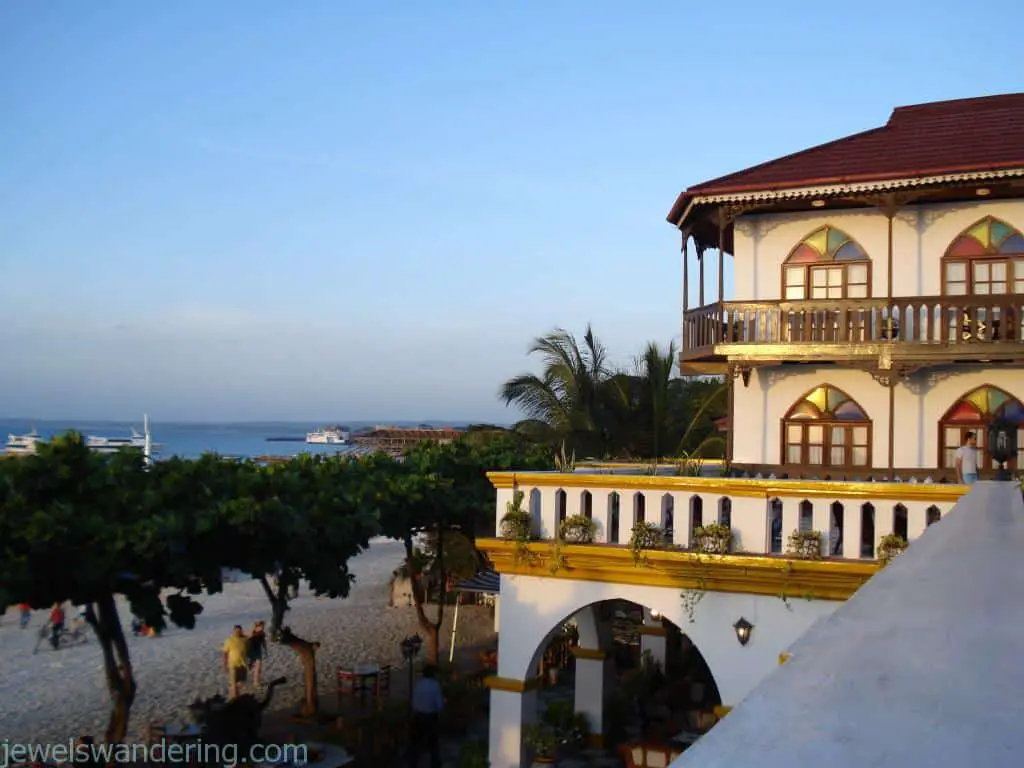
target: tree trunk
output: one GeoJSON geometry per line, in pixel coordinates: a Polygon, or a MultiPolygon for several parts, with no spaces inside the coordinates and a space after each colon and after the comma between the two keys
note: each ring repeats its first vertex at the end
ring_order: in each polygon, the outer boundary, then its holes
{"type": "Polygon", "coordinates": [[[440,589],[436,621],[432,621],[427,617],[424,606],[426,591],[423,586],[423,575],[414,557],[412,535],[407,535],[404,540],[407,564],[414,598],[414,603],[419,625],[426,635],[427,660],[436,666],[439,662],[440,628],[443,622],[446,590],[446,574],[443,568],[443,537],[438,533],[437,558],[440,589]]]}
{"type": "Polygon", "coordinates": [[[289,609],[287,592],[290,581],[283,571],[277,579],[277,592],[275,593],[267,579],[266,574],[261,574],[258,578],[270,603],[272,611],[270,633],[271,638],[276,641],[282,633],[284,615],[289,609]]]}
{"type": "Polygon", "coordinates": [[[121,743],[127,734],[130,712],[136,693],[136,688],[130,656],[113,594],[106,594],[99,598],[94,605],[89,603],[86,608],[86,619],[96,635],[102,650],[104,661],[104,670],[112,708],[105,735],[106,743],[110,745],[121,743]]]}
{"type": "Polygon", "coordinates": [[[282,630],[280,642],[293,650],[304,667],[305,697],[299,713],[302,717],[315,718],[318,713],[318,691],[316,671],[316,651],[321,645],[317,642],[310,642],[296,636],[286,627],[282,630]]]}

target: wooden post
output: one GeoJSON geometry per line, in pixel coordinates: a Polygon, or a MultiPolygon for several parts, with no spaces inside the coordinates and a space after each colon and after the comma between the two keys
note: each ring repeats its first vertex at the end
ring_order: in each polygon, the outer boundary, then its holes
{"type": "Polygon", "coordinates": [[[705,303],[704,282],[705,277],[704,272],[704,263],[703,259],[704,253],[702,249],[698,248],[697,251],[697,255],[699,262],[699,307],[704,307],[705,303]]]}
{"type": "Polygon", "coordinates": [[[891,372],[889,382],[889,414],[888,437],[888,478],[891,483],[894,479],[894,457],[895,435],[895,424],[894,420],[895,408],[895,389],[898,378],[891,372]]]}
{"type": "Polygon", "coordinates": [[[731,466],[733,460],[734,442],[733,437],[735,425],[734,410],[734,393],[735,379],[734,372],[731,366],[727,369],[728,383],[727,425],[726,446],[726,459],[727,465],[731,466]]]}
{"type": "Polygon", "coordinates": [[[718,255],[718,300],[719,304],[724,303],[724,242],[726,223],[726,219],[724,213],[720,210],[719,216],[718,255]]]}

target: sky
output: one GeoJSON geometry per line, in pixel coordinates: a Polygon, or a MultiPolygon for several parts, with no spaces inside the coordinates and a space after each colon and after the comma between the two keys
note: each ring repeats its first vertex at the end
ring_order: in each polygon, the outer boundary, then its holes
{"type": "Polygon", "coordinates": [[[502,381],[539,366],[526,355],[531,339],[559,326],[581,335],[589,322],[622,366],[651,339],[666,345],[680,334],[682,270],[678,234],[664,217],[683,188],[793,151],[884,124],[894,106],[1024,90],[1020,52],[998,32],[1024,24],[1024,5],[996,0],[856,3],[513,0],[418,2],[184,0],[168,3],[0,0],[0,415],[41,418],[197,420],[453,420],[511,422],[519,417],[496,397],[502,381]]]}

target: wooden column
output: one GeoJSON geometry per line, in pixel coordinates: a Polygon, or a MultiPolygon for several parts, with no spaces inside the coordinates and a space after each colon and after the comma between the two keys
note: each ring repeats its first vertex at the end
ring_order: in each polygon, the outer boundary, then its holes
{"type": "Polygon", "coordinates": [[[888,437],[888,463],[889,481],[893,482],[894,466],[895,426],[895,389],[897,381],[897,377],[893,374],[889,380],[889,414],[888,437]]]}
{"type": "Polygon", "coordinates": [[[724,213],[720,212],[719,217],[718,252],[718,301],[721,305],[724,301],[724,242],[726,223],[724,213]]]}
{"type": "Polygon", "coordinates": [[[704,272],[704,263],[703,259],[704,253],[702,249],[698,248],[697,255],[699,262],[699,307],[703,307],[705,305],[704,282],[705,277],[704,272]]]}
{"type": "Polygon", "coordinates": [[[682,232],[682,248],[681,248],[683,260],[683,312],[685,313],[688,309],[688,262],[687,243],[688,237],[686,232],[682,232]]]}
{"type": "Polygon", "coordinates": [[[733,436],[735,427],[734,408],[734,395],[735,377],[733,368],[731,366],[727,369],[728,383],[727,424],[726,447],[726,461],[730,466],[733,460],[734,442],[733,436]]]}

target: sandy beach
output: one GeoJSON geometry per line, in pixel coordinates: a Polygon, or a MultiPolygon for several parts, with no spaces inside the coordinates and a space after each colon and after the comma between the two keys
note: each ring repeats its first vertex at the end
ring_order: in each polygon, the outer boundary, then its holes
{"type": "MultiPolygon", "coordinates": [[[[46,643],[33,655],[38,629],[46,622],[46,611],[35,611],[28,629],[20,630],[16,608],[11,607],[0,621],[0,737],[23,743],[65,742],[69,737],[89,732],[101,738],[109,712],[100,651],[94,637],[84,644],[53,651],[46,643]]],[[[130,737],[140,739],[148,722],[190,722],[187,706],[193,699],[227,692],[219,648],[236,623],[249,629],[255,619],[269,620],[269,605],[257,581],[249,580],[226,584],[223,593],[201,598],[204,608],[193,631],[171,627],[159,638],[128,637],[139,690],[131,715],[130,737]]],[[[418,630],[413,607],[387,607],[388,579],[404,557],[400,543],[381,539],[351,563],[357,580],[348,599],[313,598],[303,586],[285,621],[301,637],[322,643],[317,660],[321,694],[334,691],[334,673],[337,666],[371,662],[402,664],[399,641],[418,630]]],[[[270,644],[264,670],[264,679],[287,675],[288,683],[276,691],[270,710],[293,709],[302,695],[301,668],[291,650],[270,644]]],[[[457,645],[479,643],[493,634],[493,621],[486,607],[461,607],[457,645]]],[[[453,609],[448,609],[441,637],[444,650],[449,645],[453,609]]],[[[123,603],[120,610],[126,633],[132,617],[123,603]]]]}

